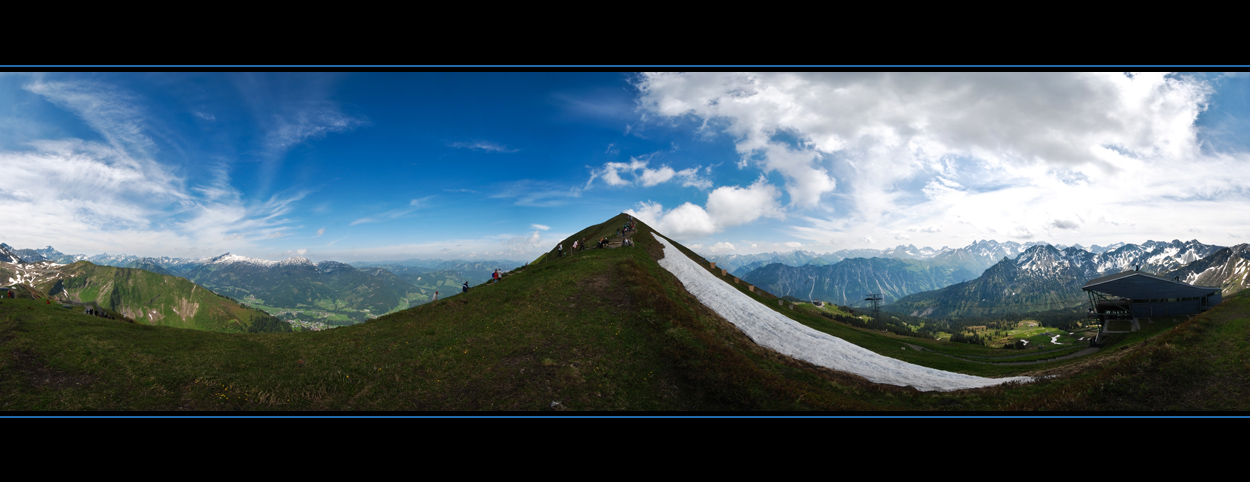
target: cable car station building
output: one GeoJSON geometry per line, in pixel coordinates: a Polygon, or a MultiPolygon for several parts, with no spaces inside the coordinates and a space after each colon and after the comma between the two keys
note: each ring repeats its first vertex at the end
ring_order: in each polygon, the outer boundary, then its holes
{"type": "Polygon", "coordinates": [[[1189,315],[1205,311],[1222,302],[1221,287],[1203,287],[1186,284],[1176,279],[1169,279],[1137,271],[1129,271],[1090,280],[1082,288],[1088,295],[1091,304],[1090,317],[1098,319],[1104,328],[1099,337],[1106,332],[1106,320],[1131,319],[1135,328],[1137,318],[1189,315]]]}

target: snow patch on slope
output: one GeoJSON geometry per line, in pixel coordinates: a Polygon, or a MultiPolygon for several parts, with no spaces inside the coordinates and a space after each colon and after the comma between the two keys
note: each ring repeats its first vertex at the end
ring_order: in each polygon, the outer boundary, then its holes
{"type": "Polygon", "coordinates": [[[735,325],[758,344],[783,354],[821,366],[862,376],[872,382],[901,386],[911,386],[923,391],[945,391],[992,386],[1010,382],[1032,382],[1030,377],[986,378],[927,368],[880,355],[825,333],[814,330],[790,319],[764,306],[720,280],[674,248],[666,239],[657,234],[655,238],[664,246],[667,255],[658,263],[680,280],[686,289],[706,306],[735,325]]]}

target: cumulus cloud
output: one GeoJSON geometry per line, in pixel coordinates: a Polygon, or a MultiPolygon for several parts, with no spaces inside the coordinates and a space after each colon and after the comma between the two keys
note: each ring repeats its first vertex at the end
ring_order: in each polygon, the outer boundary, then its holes
{"type": "Polygon", "coordinates": [[[719,226],[728,227],[744,224],[755,220],[761,217],[780,218],[785,217],[777,201],[780,195],[778,190],[762,177],[746,189],[735,186],[726,186],[718,188],[709,194],[707,208],[709,215],[716,219],[719,226]]]}
{"type": "Polygon", "coordinates": [[[638,208],[625,211],[670,236],[679,239],[692,239],[722,231],[727,228],[751,222],[762,217],[783,218],[784,214],[778,202],[779,191],[764,179],[760,179],[749,187],[725,186],[718,188],[709,194],[706,208],[687,202],[666,212],[659,203],[649,202],[639,203],[638,208]]]}
{"type": "MultiPolygon", "coordinates": [[[[734,139],[740,166],[781,175],[790,209],[822,209],[837,215],[827,223],[864,231],[850,238],[842,231],[811,226],[794,228],[816,240],[860,238],[870,232],[897,232],[913,226],[968,222],[980,233],[989,233],[996,222],[1026,213],[1046,220],[1045,212],[1117,213],[1123,221],[1136,222],[1152,216],[1142,207],[1168,198],[1172,222],[1193,218],[1179,212],[1202,212],[1197,202],[1244,203],[1250,159],[1245,153],[1202,154],[1196,119],[1207,109],[1215,87],[1202,76],[1155,73],[747,73],[648,73],[637,80],[640,109],[652,118],[694,123],[704,131],[729,134],[734,139]],[[1104,179],[1115,179],[1115,186],[1133,186],[1132,190],[1093,190],[1104,179]]],[[[1072,220],[1064,220],[1053,227],[1068,229],[1072,220]]],[[[938,232],[917,232],[933,240],[938,232]]],[[[1014,233],[1017,237],[1032,236],[1035,231],[1014,233]]]]}

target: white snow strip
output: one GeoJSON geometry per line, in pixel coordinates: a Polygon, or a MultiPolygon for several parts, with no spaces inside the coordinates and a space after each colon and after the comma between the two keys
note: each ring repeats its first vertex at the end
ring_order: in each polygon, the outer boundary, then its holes
{"type": "Polygon", "coordinates": [[[664,246],[666,254],[659,264],[674,275],[699,301],[736,326],[758,344],[783,354],[821,366],[862,376],[872,382],[901,386],[911,386],[922,391],[946,391],[991,386],[1011,382],[1032,382],[1030,377],[986,378],[927,368],[880,355],[828,334],[807,327],[764,306],[722,281],[674,248],[667,240],[657,234],[655,238],[664,246]]]}

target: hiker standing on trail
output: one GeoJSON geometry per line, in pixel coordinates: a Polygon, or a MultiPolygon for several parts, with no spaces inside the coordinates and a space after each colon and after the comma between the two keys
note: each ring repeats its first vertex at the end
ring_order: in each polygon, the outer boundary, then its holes
{"type": "Polygon", "coordinates": [[[579,246],[579,243],[576,239],[573,244],[573,246],[572,250],[575,254],[578,250],[579,246]]]}
{"type": "Polygon", "coordinates": [[[563,256],[562,243],[560,243],[557,248],[559,253],[560,258],[561,257],[563,256]]]}
{"type": "Polygon", "coordinates": [[[465,281],[462,290],[462,292],[467,292],[469,289],[469,285],[467,281],[465,281]]]}
{"type": "Polygon", "coordinates": [[[435,293],[432,301],[437,301],[438,299],[439,293],[437,290],[435,293]]]}
{"type": "Polygon", "coordinates": [[[498,283],[500,279],[500,275],[499,270],[497,268],[493,274],[494,285],[498,283]]]}

